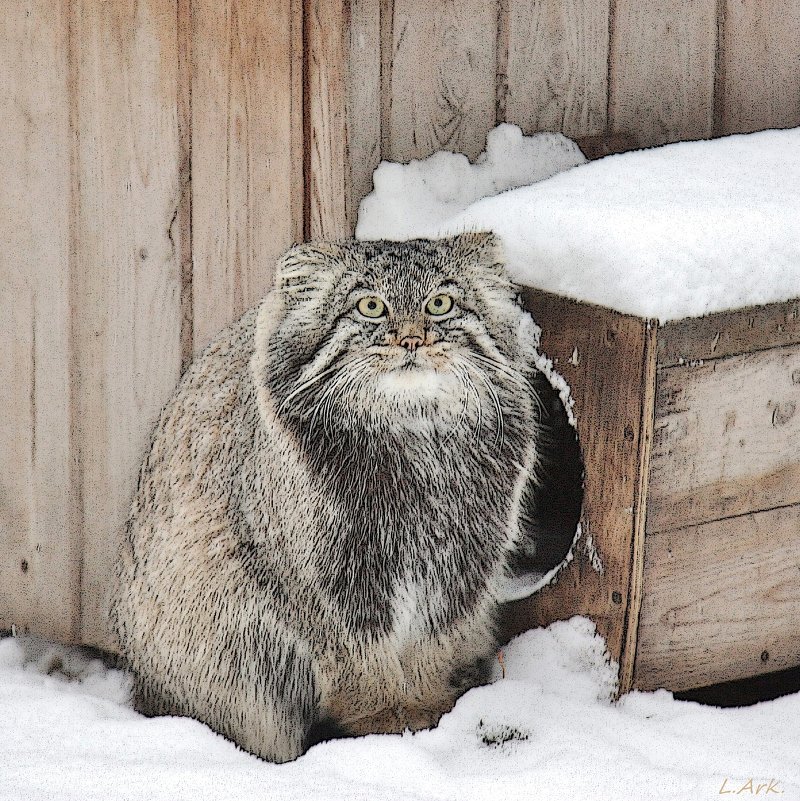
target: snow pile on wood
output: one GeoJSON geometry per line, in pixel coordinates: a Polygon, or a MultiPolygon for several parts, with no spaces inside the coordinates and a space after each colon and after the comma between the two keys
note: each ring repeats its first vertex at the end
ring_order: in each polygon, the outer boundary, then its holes
{"type": "Polygon", "coordinates": [[[375,191],[361,202],[357,237],[364,238],[408,239],[417,236],[421,226],[432,227],[441,224],[463,211],[476,201],[508,190],[537,182],[577,165],[586,163],[586,159],[576,144],[561,133],[543,133],[525,138],[519,127],[503,123],[488,133],[486,150],[471,164],[465,155],[449,152],[438,152],[425,159],[412,161],[406,165],[383,161],[375,171],[373,177],[375,191]],[[362,229],[368,232],[377,229],[378,234],[362,233],[362,229]]]}
{"type": "Polygon", "coordinates": [[[68,649],[50,648],[36,641],[9,638],[0,641],[0,799],[91,801],[98,799],[213,799],[384,800],[455,799],[510,801],[535,798],[650,799],[712,798],[724,787],[738,789],[752,779],[755,785],[773,780],[785,798],[800,798],[800,694],[747,708],[723,710],[674,700],[668,692],[632,693],[615,705],[611,700],[617,668],[608,661],[603,642],[587,619],[575,618],[519,636],[505,651],[506,678],[497,665],[494,683],[468,692],[434,730],[402,735],[378,735],[319,744],[295,762],[278,766],[258,761],[192,719],[144,718],[129,709],[127,676],[68,649]]]}
{"type": "MultiPolygon", "coordinates": [[[[503,237],[510,273],[519,282],[573,298],[664,321],[800,297],[800,129],[731,136],[711,141],[680,143],[605,158],[570,169],[533,185],[504,192],[502,181],[494,190],[485,172],[487,161],[503,176],[519,162],[522,149],[505,126],[502,140],[490,133],[491,154],[469,168],[454,154],[439,154],[407,166],[382,164],[375,173],[375,191],[362,202],[357,230],[359,239],[402,239],[447,234],[467,230],[491,230],[503,237]],[[469,184],[470,170],[481,173],[484,198],[462,209],[457,201],[460,183],[469,184]]],[[[549,151],[532,148],[540,135],[519,140],[530,143],[529,158],[539,159],[542,176],[573,165],[554,159],[549,151]]],[[[533,175],[535,165],[524,166],[533,175]]]]}

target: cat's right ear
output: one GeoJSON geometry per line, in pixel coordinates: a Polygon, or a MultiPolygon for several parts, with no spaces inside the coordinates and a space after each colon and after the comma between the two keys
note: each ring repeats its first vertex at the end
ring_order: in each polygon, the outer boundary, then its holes
{"type": "Polygon", "coordinates": [[[276,273],[276,289],[289,293],[297,293],[314,292],[330,281],[337,268],[341,266],[343,259],[342,247],[335,242],[311,242],[293,245],[278,261],[276,273]]]}

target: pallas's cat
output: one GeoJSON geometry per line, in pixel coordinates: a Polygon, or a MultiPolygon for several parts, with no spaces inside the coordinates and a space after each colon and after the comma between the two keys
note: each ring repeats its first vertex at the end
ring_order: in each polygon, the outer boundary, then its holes
{"type": "Polygon", "coordinates": [[[535,554],[534,531],[524,524],[535,491],[541,406],[537,398],[537,329],[506,274],[496,238],[476,232],[438,241],[320,243],[294,246],[279,263],[275,290],[220,335],[189,368],[159,419],[143,466],[126,530],[111,618],[123,657],[133,673],[137,707],[146,713],[190,715],[266,760],[288,761],[330,733],[398,732],[434,725],[462,692],[485,679],[498,644],[497,623],[503,585],[516,563],[535,554]]]}

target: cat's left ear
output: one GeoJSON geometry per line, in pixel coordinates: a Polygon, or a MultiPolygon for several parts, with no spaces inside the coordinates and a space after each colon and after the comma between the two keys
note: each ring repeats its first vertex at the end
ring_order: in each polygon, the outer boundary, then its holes
{"type": "Polygon", "coordinates": [[[452,238],[453,245],[463,256],[467,260],[478,264],[491,271],[505,275],[505,258],[502,243],[499,237],[492,232],[482,231],[484,232],[467,232],[456,236],[452,238]]]}
{"type": "Polygon", "coordinates": [[[307,289],[311,290],[330,281],[332,276],[343,265],[344,247],[337,242],[311,242],[293,245],[277,262],[275,285],[278,290],[307,289]]]}

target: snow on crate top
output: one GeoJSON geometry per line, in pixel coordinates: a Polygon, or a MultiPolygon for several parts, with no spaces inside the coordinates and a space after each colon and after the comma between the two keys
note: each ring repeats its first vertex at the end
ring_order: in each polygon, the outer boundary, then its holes
{"type": "Polygon", "coordinates": [[[419,231],[444,222],[466,209],[477,200],[514,188],[531,184],[587,161],[573,140],[557,133],[544,133],[524,138],[518,126],[503,123],[488,133],[486,149],[472,165],[463,153],[438,152],[423,160],[414,160],[406,165],[383,161],[375,171],[373,177],[375,191],[363,200],[360,208],[357,236],[362,239],[383,238],[397,240],[412,238],[419,235],[419,231]]]}
{"type": "MultiPolygon", "coordinates": [[[[485,191],[485,197],[452,214],[449,202],[458,176],[446,169],[453,154],[441,154],[407,166],[382,164],[375,174],[375,191],[361,203],[357,237],[399,239],[450,234],[466,230],[493,230],[503,238],[509,270],[517,282],[628,313],[665,321],[800,297],[800,128],[733,136],[710,141],[681,143],[607,157],[512,191],[485,191]],[[439,193],[433,185],[452,187],[439,193]]],[[[481,157],[500,174],[509,173],[520,149],[508,146],[501,156],[498,145],[513,139],[491,141],[498,129],[489,134],[491,157],[481,157]]],[[[541,174],[552,174],[566,166],[542,149],[541,174]]]]}

